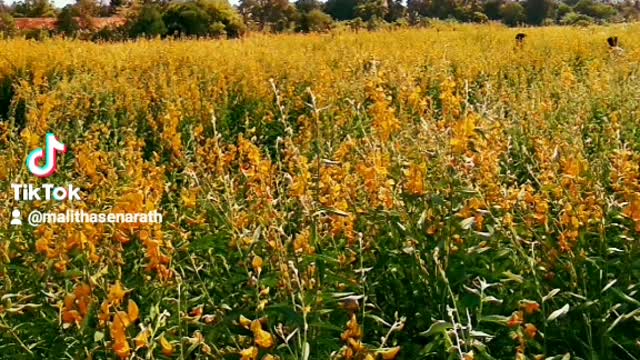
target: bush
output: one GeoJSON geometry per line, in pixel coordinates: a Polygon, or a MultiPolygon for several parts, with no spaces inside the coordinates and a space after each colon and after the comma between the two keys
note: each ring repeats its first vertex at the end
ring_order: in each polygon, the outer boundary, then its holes
{"type": "Polygon", "coordinates": [[[500,9],[500,14],[502,18],[504,23],[509,26],[516,26],[526,20],[525,10],[523,6],[516,2],[508,2],[503,5],[500,9]]]}
{"type": "Polygon", "coordinates": [[[484,3],[483,7],[483,11],[486,16],[490,19],[492,20],[496,20],[500,19],[501,15],[500,14],[500,9],[503,4],[504,4],[503,0],[489,0],[484,3]]]}
{"type": "Polygon", "coordinates": [[[220,22],[217,21],[212,23],[209,27],[209,34],[210,34],[215,37],[226,37],[227,35],[224,24],[220,22]]]}
{"type": "Polygon", "coordinates": [[[364,28],[364,23],[362,19],[358,17],[348,22],[347,23],[352,31],[358,32],[360,29],[364,28]]]}
{"type": "Polygon", "coordinates": [[[91,41],[95,41],[99,42],[104,41],[123,41],[127,39],[128,35],[124,29],[120,28],[111,28],[107,27],[99,30],[93,33],[90,37],[91,41]]]}
{"type": "Polygon", "coordinates": [[[174,3],[168,7],[163,16],[163,20],[167,28],[168,35],[187,36],[194,36],[199,37],[209,35],[209,27],[211,22],[211,18],[204,10],[194,3],[174,3]]]}
{"type": "Polygon", "coordinates": [[[134,37],[144,36],[151,37],[161,36],[166,34],[167,30],[160,11],[158,5],[144,5],[141,9],[137,16],[130,25],[130,35],[134,37]]]}
{"type": "MultiPolygon", "coordinates": [[[[216,23],[224,25],[224,31],[227,37],[239,37],[246,33],[247,29],[243,20],[239,13],[225,0],[197,0],[196,4],[207,13],[213,26],[216,23]]],[[[212,31],[214,32],[210,34],[218,37],[219,25],[215,25],[212,31]]]]}
{"type": "Polygon", "coordinates": [[[481,12],[479,12],[477,11],[473,13],[471,18],[473,22],[480,23],[485,23],[489,21],[489,19],[487,15],[481,12]]]}
{"type": "Polygon", "coordinates": [[[582,26],[586,26],[590,25],[594,23],[594,19],[588,16],[583,14],[579,14],[575,12],[571,12],[562,17],[561,24],[565,25],[582,26]]]}
{"type": "Polygon", "coordinates": [[[316,9],[302,14],[299,21],[298,31],[307,32],[318,32],[330,30],[333,24],[332,17],[320,10],[316,9]]]}
{"type": "Polygon", "coordinates": [[[75,18],[74,13],[72,6],[66,5],[57,16],[57,28],[58,32],[66,36],[71,37],[75,36],[80,29],[80,26],[78,22],[75,18]]]}
{"type": "Polygon", "coordinates": [[[399,28],[406,28],[410,27],[411,24],[409,23],[408,19],[404,18],[400,18],[393,22],[394,27],[399,28]]]}
{"type": "Polygon", "coordinates": [[[559,21],[566,15],[571,12],[573,11],[571,7],[566,4],[562,3],[564,4],[560,4],[556,11],[556,19],[559,21]]]}
{"type": "Polygon", "coordinates": [[[7,12],[0,12],[0,34],[4,37],[9,37],[15,35],[16,31],[16,26],[14,18],[7,12]]]}
{"type": "Polygon", "coordinates": [[[386,27],[387,23],[383,20],[374,15],[366,22],[366,27],[368,31],[373,31],[380,30],[386,27]]]}
{"type": "Polygon", "coordinates": [[[609,5],[598,3],[596,3],[592,0],[580,0],[574,8],[574,11],[581,14],[586,15],[592,18],[606,20],[617,14],[617,12],[614,8],[609,5]]]}
{"type": "Polygon", "coordinates": [[[51,37],[52,35],[50,31],[46,30],[35,29],[33,30],[29,30],[24,33],[25,39],[30,40],[32,40],[41,41],[51,37]]]}

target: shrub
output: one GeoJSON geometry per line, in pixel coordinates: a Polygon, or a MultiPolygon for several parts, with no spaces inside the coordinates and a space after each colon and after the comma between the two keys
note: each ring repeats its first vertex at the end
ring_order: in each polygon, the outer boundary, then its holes
{"type": "Polygon", "coordinates": [[[160,11],[159,7],[154,4],[143,6],[137,16],[135,17],[130,25],[130,35],[134,37],[144,36],[147,37],[154,37],[166,34],[167,30],[160,11]]]}
{"type": "Polygon", "coordinates": [[[556,11],[556,20],[560,20],[567,14],[573,11],[571,7],[568,5],[563,3],[559,5],[556,11]]]}
{"type": "Polygon", "coordinates": [[[486,16],[490,19],[492,20],[496,20],[500,19],[501,15],[500,13],[500,9],[504,2],[503,0],[489,0],[484,3],[483,7],[483,11],[486,16]]]}
{"type": "Polygon", "coordinates": [[[500,14],[502,18],[504,23],[509,26],[516,26],[526,20],[525,10],[523,6],[516,2],[506,2],[500,9],[500,14]]]}
{"type": "Polygon", "coordinates": [[[2,11],[0,14],[0,34],[4,37],[9,37],[15,35],[16,31],[16,26],[14,18],[7,12],[2,11]]]}
{"type": "Polygon", "coordinates": [[[586,26],[594,23],[594,19],[586,15],[574,12],[570,12],[563,17],[560,24],[567,25],[582,26],[586,26]]]}
{"type": "Polygon", "coordinates": [[[476,11],[475,13],[474,11],[471,18],[473,22],[480,23],[485,23],[489,21],[489,19],[487,15],[481,12],[476,11]]]}
{"type": "MultiPolygon", "coordinates": [[[[224,31],[227,37],[239,37],[246,33],[247,29],[245,24],[240,14],[225,0],[197,0],[196,4],[207,13],[213,26],[216,23],[224,25],[224,31]]],[[[216,36],[220,35],[219,25],[215,25],[214,28],[209,29],[215,32],[210,34],[216,36]]]]}
{"type": "Polygon", "coordinates": [[[67,4],[61,11],[58,15],[57,20],[57,31],[62,34],[69,37],[73,37],[80,30],[80,26],[74,15],[73,8],[67,4]]]}
{"type": "Polygon", "coordinates": [[[617,12],[612,6],[600,3],[596,3],[592,0],[580,0],[574,8],[574,11],[581,14],[586,15],[592,18],[605,20],[610,18],[616,14],[617,12]]]}
{"type": "Polygon", "coordinates": [[[210,16],[201,8],[193,2],[189,3],[175,3],[170,5],[163,15],[163,20],[167,28],[168,35],[189,36],[195,36],[197,37],[209,35],[209,28],[211,20],[210,16]]]}
{"type": "Polygon", "coordinates": [[[300,16],[298,31],[307,32],[318,32],[325,31],[329,30],[332,26],[333,22],[332,17],[320,10],[316,9],[308,12],[304,13],[300,16]]]}
{"type": "Polygon", "coordinates": [[[373,31],[380,30],[386,27],[387,23],[382,19],[374,15],[366,22],[366,27],[368,31],[373,31]]]}

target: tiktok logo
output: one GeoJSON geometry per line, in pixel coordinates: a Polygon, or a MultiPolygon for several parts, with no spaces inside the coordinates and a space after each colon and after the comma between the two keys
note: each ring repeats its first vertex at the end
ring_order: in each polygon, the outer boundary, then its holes
{"type": "Polygon", "coordinates": [[[32,174],[40,178],[46,178],[51,176],[57,170],[57,157],[58,153],[63,154],[67,152],[67,147],[57,139],[53,133],[47,133],[46,138],[45,149],[39,148],[32,151],[28,156],[26,162],[27,168],[32,174]]]}

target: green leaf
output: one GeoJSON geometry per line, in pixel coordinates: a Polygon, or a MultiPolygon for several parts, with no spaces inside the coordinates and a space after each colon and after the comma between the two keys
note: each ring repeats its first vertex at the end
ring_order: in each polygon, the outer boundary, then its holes
{"type": "Polygon", "coordinates": [[[480,318],[480,322],[485,322],[496,323],[500,324],[505,325],[507,324],[510,318],[506,316],[498,315],[487,315],[489,316],[484,316],[480,318]]]}
{"type": "Polygon", "coordinates": [[[556,295],[560,292],[560,289],[556,288],[556,289],[551,290],[548,294],[543,297],[542,300],[543,303],[550,299],[556,295]]]}
{"type": "Polygon", "coordinates": [[[431,336],[440,333],[444,333],[445,331],[453,328],[453,324],[446,322],[442,320],[439,320],[434,323],[425,331],[420,333],[420,335],[425,336],[431,336]]]}
{"type": "Polygon", "coordinates": [[[308,360],[310,355],[310,346],[308,342],[305,342],[303,345],[303,360],[308,360]]]}
{"type": "Polygon", "coordinates": [[[94,334],[94,342],[99,342],[104,339],[104,333],[99,331],[96,331],[94,334]]]}
{"type": "Polygon", "coordinates": [[[563,307],[551,313],[552,314],[548,317],[547,321],[552,321],[567,314],[570,308],[569,304],[565,304],[563,307]]]}

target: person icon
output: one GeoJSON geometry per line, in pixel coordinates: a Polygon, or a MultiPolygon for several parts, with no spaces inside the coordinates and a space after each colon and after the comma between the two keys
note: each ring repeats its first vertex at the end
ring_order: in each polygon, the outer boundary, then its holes
{"type": "Polygon", "coordinates": [[[12,212],[12,219],[10,223],[10,225],[18,226],[22,225],[21,217],[21,213],[20,210],[16,209],[15,208],[12,212]]]}

